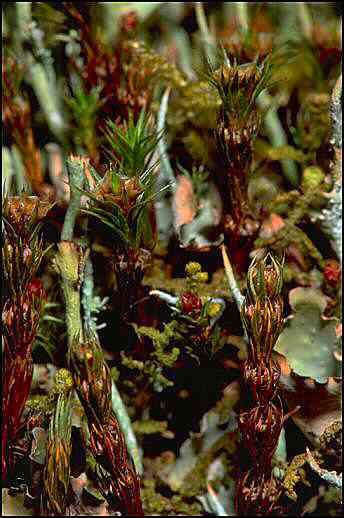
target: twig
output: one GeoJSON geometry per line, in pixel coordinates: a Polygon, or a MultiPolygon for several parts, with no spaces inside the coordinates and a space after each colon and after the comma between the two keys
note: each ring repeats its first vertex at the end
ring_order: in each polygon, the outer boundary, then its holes
{"type": "Polygon", "coordinates": [[[221,250],[225,269],[229,286],[240,313],[242,304],[244,300],[244,296],[242,295],[240,290],[235,279],[232,267],[230,262],[224,245],[221,245],[221,250]]]}
{"type": "Polygon", "coordinates": [[[208,482],[207,487],[208,492],[207,494],[207,498],[211,508],[216,514],[218,516],[228,516],[228,514],[219,500],[217,495],[211,485],[208,482]]]}
{"type": "MultiPolygon", "coordinates": [[[[158,143],[158,148],[160,160],[160,170],[162,174],[160,180],[161,184],[170,183],[172,190],[174,190],[175,185],[176,181],[168,156],[167,152],[167,148],[164,135],[163,133],[158,143]]],[[[157,134],[164,132],[170,91],[170,88],[167,88],[163,94],[158,115],[157,130],[157,134]]]]}
{"type": "MultiPolygon", "coordinates": [[[[221,249],[223,260],[228,282],[229,284],[230,290],[237,305],[240,316],[241,314],[241,307],[245,299],[240,290],[237,284],[233,271],[232,267],[225,249],[225,245],[221,245],[221,249]]],[[[248,345],[249,339],[246,331],[246,327],[243,321],[242,322],[244,333],[244,340],[248,345]]]]}
{"type": "Polygon", "coordinates": [[[178,59],[181,69],[185,73],[189,80],[195,80],[195,74],[192,65],[192,56],[189,37],[186,31],[180,27],[175,27],[172,32],[171,37],[175,43],[178,53],[178,59]]]}
{"type": "Polygon", "coordinates": [[[2,181],[2,194],[3,198],[6,194],[9,194],[10,190],[11,181],[13,174],[13,168],[10,150],[6,147],[2,147],[2,170],[3,174],[2,181]]]}
{"type": "Polygon", "coordinates": [[[132,457],[136,470],[139,475],[143,474],[142,456],[139,449],[137,442],[136,437],[131,424],[131,421],[114,381],[112,383],[112,406],[118,420],[126,442],[128,450],[132,457]]]}
{"type": "Polygon", "coordinates": [[[70,192],[70,202],[66,213],[63,227],[61,235],[61,241],[72,241],[73,237],[73,233],[76,217],[80,206],[80,202],[82,194],[81,190],[83,186],[85,174],[84,171],[84,166],[80,158],[72,157],[67,160],[67,164],[69,176],[70,192]]]}
{"type": "Polygon", "coordinates": [[[81,247],[70,241],[61,241],[58,245],[58,251],[54,260],[55,266],[61,277],[61,283],[64,297],[66,313],[66,322],[69,347],[76,340],[83,341],[83,328],[80,308],[80,287],[82,282],[84,266],[86,255],[81,247]]]}
{"type": "Polygon", "coordinates": [[[175,306],[178,300],[178,297],[174,296],[162,291],[154,289],[149,292],[149,295],[153,295],[157,297],[164,302],[165,302],[170,305],[175,306]]]}
{"type": "Polygon", "coordinates": [[[15,36],[18,55],[22,57],[22,60],[26,66],[28,71],[27,78],[32,87],[39,102],[41,108],[45,115],[48,124],[51,130],[60,141],[64,143],[65,137],[66,124],[59,106],[59,99],[57,94],[56,81],[54,70],[52,66],[52,58],[50,52],[43,47],[43,41],[32,20],[31,9],[31,2],[16,2],[16,14],[17,28],[15,36]],[[35,59],[32,53],[23,49],[22,41],[26,39],[31,40],[35,48],[36,53],[39,54],[44,65],[35,59]]]}
{"type": "Polygon", "coordinates": [[[93,280],[93,268],[92,261],[89,255],[85,263],[84,278],[82,288],[82,303],[84,315],[84,319],[85,329],[92,334],[97,335],[96,329],[96,325],[92,318],[91,311],[92,304],[94,283],[93,280]]]}
{"type": "Polygon", "coordinates": [[[210,62],[214,65],[216,60],[215,44],[215,40],[209,29],[204,11],[202,2],[195,2],[195,12],[197,21],[202,37],[205,52],[210,62]]]}
{"type": "Polygon", "coordinates": [[[245,2],[235,2],[236,7],[237,11],[237,17],[242,30],[245,32],[247,32],[249,28],[247,5],[247,3],[245,2]]]}
{"type": "Polygon", "coordinates": [[[297,7],[298,15],[303,34],[309,40],[313,39],[312,38],[312,19],[306,3],[304,2],[297,2],[297,7]]]}
{"type": "Polygon", "coordinates": [[[24,192],[28,193],[32,193],[31,185],[26,178],[25,171],[21,155],[17,147],[14,144],[11,149],[12,164],[13,168],[13,172],[15,177],[16,185],[18,193],[24,192]]]}
{"type": "Polygon", "coordinates": [[[3,9],[2,12],[2,34],[3,42],[8,36],[9,32],[8,27],[8,23],[3,9]]]}
{"type": "Polygon", "coordinates": [[[158,115],[157,132],[161,136],[158,143],[157,152],[160,162],[160,172],[157,181],[157,188],[160,189],[165,188],[165,195],[156,200],[155,204],[155,208],[157,225],[157,229],[159,240],[167,242],[172,231],[173,221],[173,214],[169,198],[170,192],[174,193],[176,184],[176,180],[169,160],[165,138],[165,125],[170,88],[167,88],[164,93],[161,101],[158,115]]]}

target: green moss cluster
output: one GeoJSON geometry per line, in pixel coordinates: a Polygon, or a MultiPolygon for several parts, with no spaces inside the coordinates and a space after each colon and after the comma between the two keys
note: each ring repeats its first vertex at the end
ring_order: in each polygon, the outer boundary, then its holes
{"type": "Polygon", "coordinates": [[[140,435],[153,434],[161,433],[167,430],[168,425],[167,421],[159,421],[153,420],[149,420],[135,421],[133,424],[133,428],[136,433],[140,435]]]}
{"type": "Polygon", "coordinates": [[[202,508],[201,504],[193,499],[189,499],[180,495],[173,495],[170,499],[160,494],[158,490],[156,481],[151,479],[145,479],[143,482],[143,486],[141,492],[142,499],[144,510],[146,515],[151,515],[174,516],[178,515],[191,516],[198,516],[202,515],[202,508]]]}
{"type": "Polygon", "coordinates": [[[165,368],[172,368],[175,364],[180,354],[180,348],[171,346],[172,341],[174,341],[178,335],[178,324],[175,320],[164,326],[163,332],[150,327],[143,326],[139,327],[135,325],[134,326],[139,337],[145,336],[151,339],[153,347],[153,351],[151,351],[149,359],[143,362],[129,357],[122,352],[122,365],[133,370],[138,369],[142,375],[148,377],[149,381],[159,390],[165,387],[170,386],[174,384],[161,372],[165,368]]]}
{"type": "Polygon", "coordinates": [[[54,398],[50,395],[35,395],[30,397],[26,403],[26,408],[30,413],[35,414],[49,414],[53,411],[54,407],[54,398]]]}

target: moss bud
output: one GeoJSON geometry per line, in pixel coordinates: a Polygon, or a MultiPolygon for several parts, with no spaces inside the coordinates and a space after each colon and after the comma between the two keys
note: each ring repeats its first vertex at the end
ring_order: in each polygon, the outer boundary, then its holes
{"type": "Polygon", "coordinates": [[[195,262],[190,262],[186,265],[185,270],[185,271],[188,276],[192,276],[200,273],[201,271],[201,266],[199,263],[195,262]]]}
{"type": "Polygon", "coordinates": [[[200,272],[194,275],[194,279],[195,281],[200,283],[204,283],[208,281],[208,273],[206,272],[200,272]]]}
{"type": "Polygon", "coordinates": [[[304,169],[302,179],[301,185],[303,190],[305,191],[310,189],[314,189],[320,186],[320,185],[324,180],[325,176],[321,168],[315,166],[311,166],[304,169]]]}
{"type": "Polygon", "coordinates": [[[73,389],[73,379],[71,373],[66,369],[61,369],[56,373],[55,378],[55,389],[57,393],[66,393],[73,389]]]}
{"type": "Polygon", "coordinates": [[[221,305],[218,303],[210,303],[207,309],[207,315],[211,318],[217,317],[221,309],[221,305]]]}

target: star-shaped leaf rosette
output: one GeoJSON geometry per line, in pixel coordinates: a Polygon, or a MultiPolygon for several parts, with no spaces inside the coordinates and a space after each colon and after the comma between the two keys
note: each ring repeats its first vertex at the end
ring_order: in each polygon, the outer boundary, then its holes
{"type": "Polygon", "coordinates": [[[122,128],[118,127],[110,120],[105,134],[109,145],[108,152],[111,161],[108,171],[92,192],[84,192],[91,200],[89,208],[81,210],[90,217],[90,228],[95,223],[102,224],[104,230],[110,231],[109,240],[114,254],[113,261],[119,294],[124,294],[125,299],[120,302],[124,315],[137,298],[137,290],[143,276],[143,269],[156,242],[155,219],[153,203],[162,192],[171,186],[167,185],[160,190],[156,189],[156,170],[158,162],[154,157],[161,135],[154,130],[151,119],[142,110],[136,123],[131,116],[126,126],[122,128]]]}

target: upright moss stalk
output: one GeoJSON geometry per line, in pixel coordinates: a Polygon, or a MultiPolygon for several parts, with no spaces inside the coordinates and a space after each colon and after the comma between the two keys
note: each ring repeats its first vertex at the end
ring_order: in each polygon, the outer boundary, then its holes
{"type": "MultiPolygon", "coordinates": [[[[68,495],[70,479],[71,431],[71,408],[73,381],[71,374],[63,368],[56,376],[55,387],[58,395],[55,410],[50,422],[47,454],[44,475],[44,489],[41,504],[42,513],[51,516],[62,516],[66,514],[68,503],[68,495]]],[[[80,293],[86,256],[85,252],[80,246],[73,242],[74,227],[80,204],[80,191],[75,186],[82,187],[84,170],[82,161],[76,157],[71,157],[68,161],[69,179],[71,193],[69,206],[66,215],[61,237],[61,241],[58,245],[58,251],[54,259],[54,265],[60,275],[64,301],[68,343],[69,349],[74,341],[78,342],[83,339],[83,329],[81,316],[80,293]]]]}
{"type": "Polygon", "coordinates": [[[272,61],[269,56],[263,59],[258,57],[254,62],[239,66],[234,59],[232,63],[226,54],[221,65],[216,71],[208,59],[206,77],[208,82],[217,92],[221,101],[215,132],[217,148],[217,158],[221,168],[216,179],[222,198],[224,210],[223,223],[226,243],[230,244],[232,250],[239,247],[243,237],[247,248],[247,237],[252,240],[257,231],[258,225],[253,218],[249,205],[247,188],[248,184],[248,176],[252,165],[253,155],[253,143],[258,133],[261,122],[261,117],[257,110],[256,101],[261,92],[272,84],[272,61]]]}
{"type": "Polygon", "coordinates": [[[55,386],[54,388],[57,398],[55,410],[50,421],[48,442],[47,449],[47,460],[44,475],[44,488],[41,503],[41,511],[43,515],[52,516],[62,516],[66,515],[68,503],[68,494],[70,479],[70,458],[72,447],[71,439],[72,425],[72,412],[73,380],[69,371],[65,369],[60,369],[55,376],[55,386]]]}
{"type": "Polygon", "coordinates": [[[143,515],[142,505],[140,495],[140,482],[127,452],[124,436],[121,430],[117,419],[112,409],[111,398],[111,392],[112,386],[110,373],[98,341],[93,338],[84,343],[74,342],[70,349],[70,366],[72,371],[77,393],[85,411],[87,417],[90,436],[89,441],[89,448],[98,466],[98,485],[103,496],[107,501],[111,511],[119,511],[122,515],[139,516],[143,515]]]}
{"type": "Polygon", "coordinates": [[[4,221],[3,226],[3,242],[2,255],[4,263],[3,280],[4,295],[3,318],[3,354],[2,358],[3,374],[3,391],[2,452],[2,475],[4,483],[13,482],[14,466],[13,448],[18,438],[18,434],[22,424],[22,416],[25,404],[29,395],[33,372],[32,355],[32,345],[36,337],[40,317],[45,297],[45,292],[42,284],[35,276],[43,256],[43,240],[38,236],[39,230],[38,221],[45,216],[51,205],[43,203],[36,197],[17,197],[5,198],[3,206],[4,221]]]}
{"type": "Polygon", "coordinates": [[[243,516],[260,515],[270,515],[277,512],[280,489],[277,481],[273,478],[271,462],[276,449],[284,420],[282,404],[277,394],[277,386],[280,375],[280,368],[272,359],[272,351],[283,326],[283,301],[281,296],[283,263],[269,251],[265,251],[255,257],[249,269],[247,279],[247,292],[241,308],[242,320],[248,336],[248,358],[241,364],[242,376],[242,387],[244,396],[238,422],[242,437],[243,449],[248,452],[249,460],[243,469],[236,488],[235,502],[238,513],[243,516]]]}
{"type": "MultiPolygon", "coordinates": [[[[92,273],[91,263],[85,268],[89,251],[85,251],[73,241],[74,225],[79,208],[83,182],[82,173],[85,163],[73,156],[68,165],[70,174],[71,198],[62,233],[63,240],[59,243],[55,263],[56,268],[60,274],[66,309],[66,322],[69,348],[68,357],[76,391],[84,408],[88,421],[90,437],[89,447],[96,461],[99,487],[111,510],[118,510],[125,515],[143,515],[140,494],[140,483],[127,453],[124,436],[111,406],[111,378],[98,339],[95,326],[89,318],[84,327],[81,314],[81,300],[80,291],[85,272],[88,276],[85,303],[90,301],[89,287],[92,273]]],[[[64,401],[59,397],[55,414],[52,421],[47,466],[45,477],[45,495],[47,500],[43,506],[46,511],[61,514],[65,511],[69,479],[70,448],[67,436],[63,449],[63,464],[58,464],[57,468],[61,469],[61,477],[55,477],[53,471],[54,461],[51,456],[56,455],[52,432],[59,433],[59,424],[68,418],[68,408],[64,405],[64,401]]]]}
{"type": "MultiPolygon", "coordinates": [[[[274,147],[282,146],[288,143],[287,137],[281,123],[276,109],[273,105],[272,99],[267,91],[262,91],[257,100],[257,104],[262,111],[265,112],[264,119],[265,128],[271,142],[274,147]]],[[[249,32],[249,19],[247,2],[235,2],[237,13],[237,18],[244,37],[246,37],[249,32]]],[[[298,175],[295,163],[291,160],[285,159],[281,161],[281,165],[286,178],[295,188],[298,184],[298,175]]],[[[300,12],[305,12],[306,6],[299,1],[298,6],[304,6],[300,8],[300,12]]]]}
{"type": "Polygon", "coordinates": [[[91,207],[83,212],[93,216],[90,220],[90,229],[96,217],[98,226],[100,220],[103,224],[103,228],[112,229],[111,246],[113,250],[113,265],[117,283],[118,300],[120,313],[125,317],[137,299],[143,275],[144,268],[147,263],[156,241],[156,229],[154,213],[152,209],[152,204],[162,192],[171,188],[170,183],[156,190],[156,168],[159,161],[153,161],[162,133],[158,133],[152,126],[150,117],[142,111],[136,123],[131,113],[128,124],[122,129],[109,121],[106,136],[109,143],[108,151],[112,158],[114,168],[108,171],[100,185],[92,193],[84,191],[92,200],[91,207]]]}

